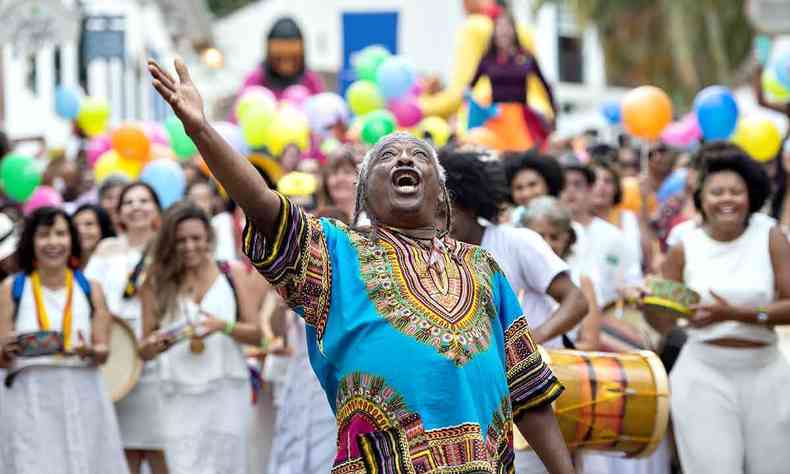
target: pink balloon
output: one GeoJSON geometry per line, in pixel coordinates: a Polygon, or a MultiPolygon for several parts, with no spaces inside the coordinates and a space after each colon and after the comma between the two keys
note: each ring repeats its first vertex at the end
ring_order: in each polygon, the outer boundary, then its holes
{"type": "Polygon", "coordinates": [[[407,95],[404,97],[391,100],[388,105],[389,110],[393,113],[399,126],[404,127],[412,127],[418,124],[422,118],[422,112],[417,100],[414,96],[407,95]]]}
{"type": "Polygon", "coordinates": [[[25,215],[29,215],[34,211],[39,208],[47,206],[57,207],[63,204],[62,196],[53,188],[49,186],[39,186],[23,206],[23,211],[25,215]]]}
{"type": "Polygon", "coordinates": [[[282,96],[282,100],[290,103],[300,109],[302,108],[305,102],[311,95],[310,90],[305,86],[298,84],[287,87],[283,92],[282,96]]]}
{"type": "Polygon", "coordinates": [[[166,130],[162,124],[155,122],[146,122],[142,124],[142,126],[144,132],[149,139],[152,144],[157,144],[169,147],[170,145],[170,140],[166,130]]]}
{"type": "Polygon", "coordinates": [[[691,113],[685,115],[681,121],[681,122],[686,124],[689,135],[695,140],[699,140],[702,136],[702,132],[699,123],[695,114],[691,113]]]}
{"type": "Polygon", "coordinates": [[[660,138],[665,143],[672,146],[681,147],[687,147],[695,141],[701,136],[699,127],[694,116],[689,119],[687,115],[680,121],[671,123],[663,130],[660,138]]]}
{"type": "Polygon", "coordinates": [[[92,168],[101,155],[112,148],[111,140],[109,135],[105,134],[93,138],[88,144],[86,148],[86,161],[88,166],[92,168]]]}

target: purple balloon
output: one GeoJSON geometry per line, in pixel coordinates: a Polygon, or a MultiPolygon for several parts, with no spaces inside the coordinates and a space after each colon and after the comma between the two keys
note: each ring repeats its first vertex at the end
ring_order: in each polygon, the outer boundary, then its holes
{"type": "Polygon", "coordinates": [[[32,195],[23,206],[23,211],[25,215],[29,215],[34,211],[39,208],[47,206],[55,207],[59,207],[63,202],[61,195],[53,188],[49,186],[38,186],[32,195]]]}
{"type": "Polygon", "coordinates": [[[422,118],[422,112],[417,100],[414,96],[406,96],[398,99],[394,99],[389,102],[388,107],[395,117],[397,122],[400,127],[412,127],[418,124],[422,118]]]}
{"type": "Polygon", "coordinates": [[[303,85],[297,84],[288,87],[283,91],[282,100],[290,103],[300,109],[303,108],[305,102],[311,95],[310,90],[303,85]]]}
{"type": "Polygon", "coordinates": [[[86,150],[86,161],[88,166],[93,167],[101,155],[112,148],[111,140],[109,134],[105,134],[93,138],[88,144],[86,150]]]}
{"type": "Polygon", "coordinates": [[[326,137],[331,131],[333,126],[339,123],[347,123],[350,115],[347,105],[343,98],[336,94],[329,92],[325,92],[311,97],[305,102],[304,111],[308,118],[309,124],[312,132],[322,137],[326,137]]]}
{"type": "Polygon", "coordinates": [[[240,154],[246,156],[250,154],[250,150],[244,137],[241,127],[232,123],[224,121],[212,123],[213,128],[230,144],[232,148],[240,154]]]}

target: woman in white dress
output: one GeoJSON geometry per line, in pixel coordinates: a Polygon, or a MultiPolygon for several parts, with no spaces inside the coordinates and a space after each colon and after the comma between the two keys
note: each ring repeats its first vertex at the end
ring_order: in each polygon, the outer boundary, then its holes
{"type": "MultiPolygon", "coordinates": [[[[146,248],[155,235],[159,225],[161,208],[155,192],[146,183],[137,182],[127,185],[121,192],[117,212],[121,232],[118,237],[106,239],[100,242],[85,270],[86,275],[102,282],[110,313],[126,321],[134,330],[138,341],[142,336],[142,309],[138,293],[138,289],[144,280],[146,272],[146,248]]],[[[161,397],[157,362],[146,363],[140,380],[131,393],[115,404],[123,444],[132,474],[139,474],[143,462],[147,462],[153,474],[167,474],[164,452],[164,442],[161,425],[161,397]]]]}
{"type": "Polygon", "coordinates": [[[64,211],[47,207],[36,210],[27,220],[18,246],[18,255],[23,272],[6,278],[0,289],[0,340],[5,342],[0,353],[0,366],[15,375],[12,385],[5,392],[0,419],[0,472],[17,474],[60,473],[80,473],[95,474],[128,472],[111,401],[97,367],[107,359],[111,323],[100,284],[85,279],[78,271],[80,246],[76,228],[64,211]],[[53,331],[63,342],[62,347],[36,353],[39,357],[31,357],[30,347],[15,341],[14,334],[26,334],[39,331],[53,331]],[[64,351],[76,355],[65,356],[64,351]]]}
{"type": "Polygon", "coordinates": [[[249,375],[241,344],[261,345],[264,350],[269,340],[263,338],[246,284],[244,267],[236,262],[215,262],[213,258],[215,238],[208,218],[202,210],[189,203],[179,203],[170,208],[166,214],[159,234],[151,250],[151,269],[141,294],[143,305],[145,339],[141,349],[143,358],[160,360],[163,400],[163,419],[168,466],[172,474],[247,473],[247,425],[252,412],[249,375]]]}

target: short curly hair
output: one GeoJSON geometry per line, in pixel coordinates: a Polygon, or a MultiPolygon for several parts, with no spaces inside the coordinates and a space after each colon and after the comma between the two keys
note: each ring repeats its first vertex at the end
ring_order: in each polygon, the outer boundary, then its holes
{"type": "Polygon", "coordinates": [[[749,201],[749,216],[762,209],[771,192],[771,181],[765,169],[749,155],[746,151],[734,144],[722,141],[716,141],[705,144],[700,150],[697,155],[701,165],[698,188],[694,194],[694,205],[704,219],[706,218],[702,205],[702,195],[703,187],[707,179],[718,173],[725,172],[733,172],[739,175],[745,182],[747,189],[749,201]]]}
{"type": "Polygon", "coordinates": [[[500,204],[507,202],[510,198],[501,163],[497,161],[486,161],[486,152],[445,148],[439,152],[439,161],[445,170],[446,178],[446,184],[451,200],[461,208],[473,211],[476,216],[481,217],[491,222],[496,222],[500,212],[500,204]]]}
{"type": "Polygon", "coordinates": [[[511,188],[514,178],[523,170],[531,170],[542,176],[547,186],[549,196],[558,197],[564,186],[564,176],[562,168],[554,156],[544,155],[534,149],[524,152],[513,152],[505,154],[503,158],[505,177],[508,187],[511,188]]]}

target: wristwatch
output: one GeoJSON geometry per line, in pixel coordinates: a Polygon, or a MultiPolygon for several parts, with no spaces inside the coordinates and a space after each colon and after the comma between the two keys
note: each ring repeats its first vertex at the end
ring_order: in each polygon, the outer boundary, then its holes
{"type": "Polygon", "coordinates": [[[765,324],[769,322],[769,317],[767,313],[764,309],[760,308],[758,308],[758,312],[756,316],[756,318],[757,322],[761,324],[765,324]]]}

